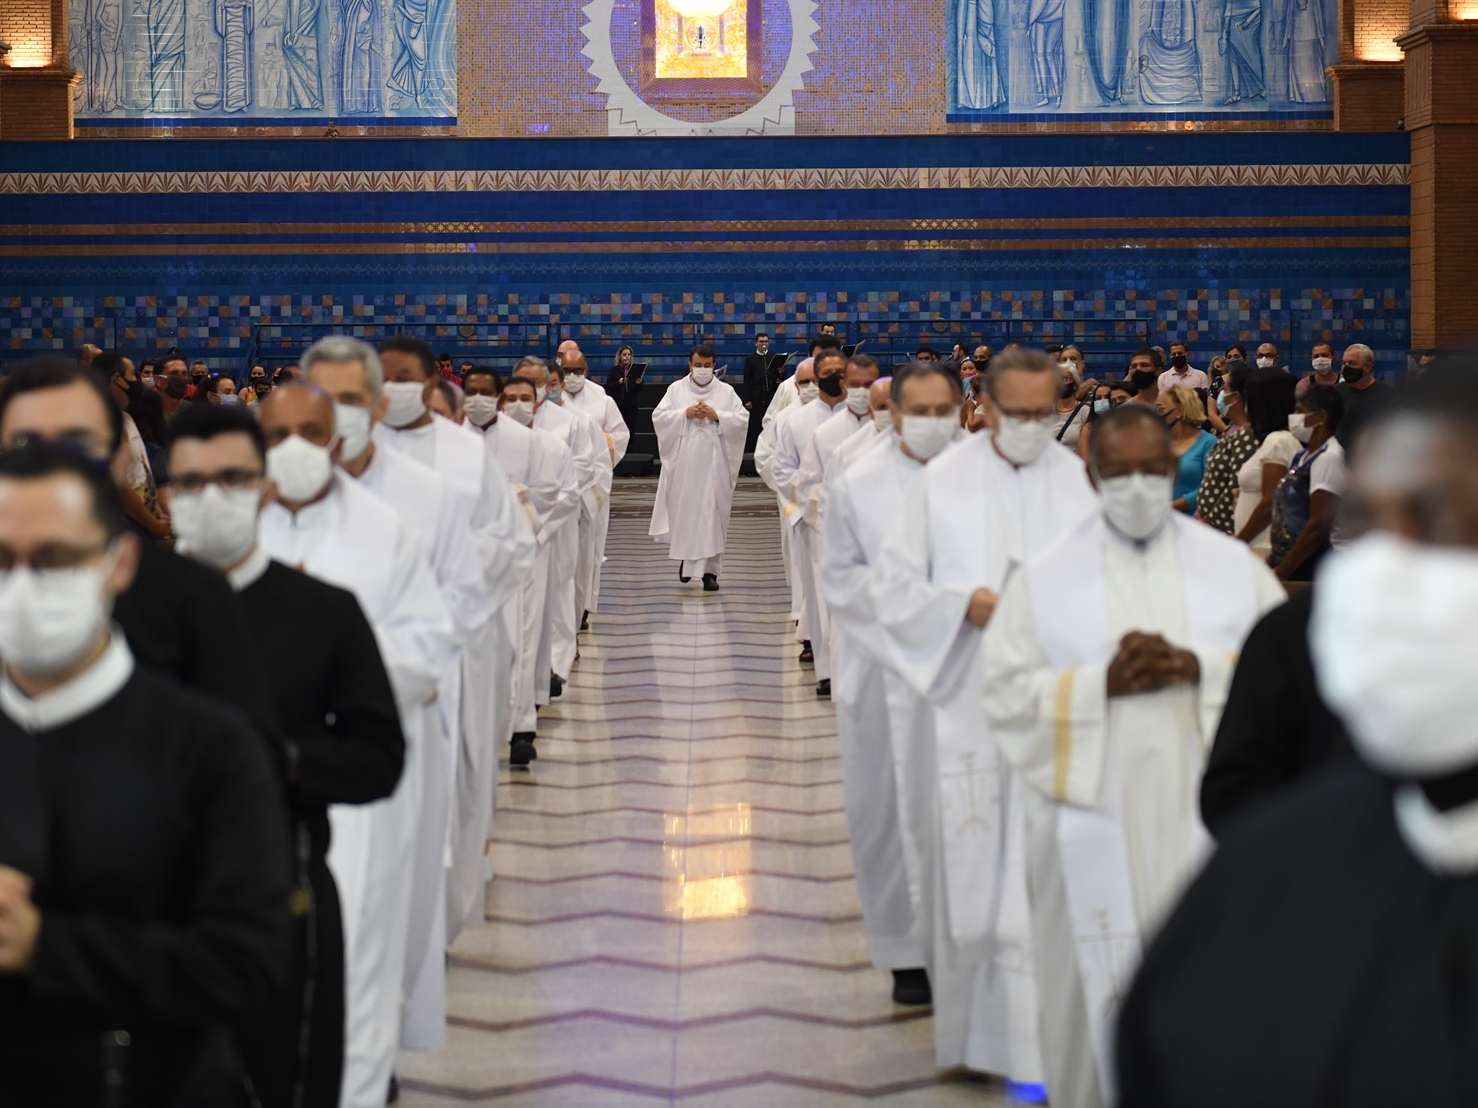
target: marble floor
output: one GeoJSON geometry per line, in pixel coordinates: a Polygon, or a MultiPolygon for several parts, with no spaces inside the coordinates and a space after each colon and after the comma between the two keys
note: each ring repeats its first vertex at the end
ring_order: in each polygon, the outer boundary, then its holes
{"type": "Polygon", "coordinates": [[[492,850],[495,874],[485,924],[461,936],[450,953],[450,1042],[440,1051],[405,1055],[400,1068],[404,1108],[458,1105],[683,1106],[1002,1105],[1001,1087],[962,1072],[939,1073],[933,1065],[931,1014],[892,1005],[890,976],[869,966],[848,846],[836,734],[828,702],[816,700],[811,670],[800,667],[788,615],[774,499],[755,481],[740,483],[719,594],[677,583],[675,565],[646,535],[655,481],[617,482],[601,604],[564,697],[541,715],[538,759],[530,772],[503,770],[492,850]]]}

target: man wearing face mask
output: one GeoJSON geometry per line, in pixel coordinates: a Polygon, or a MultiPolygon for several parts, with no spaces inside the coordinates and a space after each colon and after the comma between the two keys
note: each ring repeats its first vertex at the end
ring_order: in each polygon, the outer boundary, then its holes
{"type": "MultiPolygon", "coordinates": [[[[204,693],[237,707],[253,720],[258,719],[256,696],[220,659],[234,656],[247,632],[237,600],[219,575],[180,556],[159,542],[142,543],[137,569],[128,588],[117,598],[112,614],[139,660],[204,693]]],[[[50,442],[65,444],[110,470],[126,501],[130,491],[126,484],[123,413],[90,369],[85,371],[65,359],[50,358],[20,365],[7,376],[0,398],[0,449],[13,450],[27,443],[50,442]]]]}
{"type": "Polygon", "coordinates": [[[174,505],[182,553],[223,573],[240,597],[251,633],[249,656],[272,654],[283,662],[263,691],[272,700],[278,725],[278,761],[291,819],[291,857],[297,885],[293,916],[294,945],[280,1010],[243,1035],[243,1050],[255,1091],[268,1108],[338,1103],[344,1045],[345,992],[343,931],[339,897],[327,864],[330,804],[364,804],[390,797],[401,775],[406,742],[373,631],[353,595],[269,559],[257,541],[257,516],[274,491],[265,477],[265,444],[256,419],[247,413],[195,405],[176,422],[171,435],[171,467],[175,474],[174,505]]]}
{"type": "Polygon", "coordinates": [[[185,358],[176,352],[166,356],[158,369],[164,380],[164,385],[161,395],[166,420],[172,420],[186,404],[191,393],[190,372],[185,358]]]}
{"type": "MultiPolygon", "coordinates": [[[[762,429],[768,429],[783,411],[798,401],[799,382],[793,376],[781,382],[775,392],[765,412],[762,423],[762,429]]],[[[841,343],[834,335],[818,334],[811,339],[808,348],[807,358],[813,361],[820,353],[833,350],[841,351],[841,343]]]]}
{"type": "MultiPolygon", "coordinates": [[[[356,339],[333,335],[311,346],[301,361],[309,383],[323,390],[333,401],[342,446],[338,463],[342,470],[389,504],[413,533],[427,537],[432,568],[460,645],[457,663],[443,672],[437,698],[439,733],[420,748],[420,783],[427,797],[453,796],[452,812],[440,803],[421,807],[409,947],[408,1004],[401,1045],[407,1049],[428,1049],[443,1044],[445,1019],[444,962],[446,941],[460,932],[470,914],[482,915],[481,898],[490,875],[483,856],[492,825],[493,785],[499,749],[511,733],[511,685],[515,644],[500,609],[516,595],[510,587],[500,601],[490,590],[470,520],[471,504],[435,472],[404,454],[373,442],[373,428],[389,405],[383,393],[383,372],[374,348],[356,339]],[[451,827],[451,873],[441,865],[451,827]]],[[[522,554],[515,549],[504,556],[517,572],[522,554]]],[[[531,534],[526,562],[532,561],[531,534]]]]}
{"type": "Polygon", "coordinates": [[[1394,1104],[1464,1105],[1478,1102],[1478,1077],[1471,1064],[1478,966],[1468,955],[1478,918],[1474,808],[1478,798],[1478,687],[1472,679],[1478,588],[1478,415],[1469,383],[1478,367],[1471,359],[1428,387],[1413,385],[1368,432],[1355,456],[1352,492],[1372,530],[1326,561],[1315,586],[1309,640],[1319,691],[1348,727],[1360,762],[1322,773],[1249,816],[1221,845],[1148,952],[1120,1019],[1118,1061],[1125,1104],[1151,1107],[1191,1104],[1211,1108],[1260,1103],[1376,1108],[1394,1104]]]}
{"type": "Polygon", "coordinates": [[[830,620],[817,576],[819,556],[821,518],[824,514],[826,488],[824,479],[833,456],[845,441],[860,430],[873,428],[870,391],[880,373],[878,363],[868,355],[856,354],[846,364],[842,377],[844,388],[843,400],[812,434],[797,472],[794,485],[800,528],[804,528],[811,557],[808,567],[811,577],[807,594],[814,598],[815,610],[813,615],[816,625],[822,628],[827,647],[815,657],[818,696],[829,697],[831,693],[831,665],[830,620]]]}
{"type": "Polygon", "coordinates": [[[1320,342],[1313,345],[1311,360],[1311,372],[1303,377],[1300,384],[1313,384],[1336,387],[1340,380],[1340,369],[1334,364],[1332,343],[1320,342]]]}
{"type": "Polygon", "coordinates": [[[894,1002],[913,1005],[931,1002],[925,959],[917,837],[905,801],[916,758],[912,745],[927,708],[892,671],[888,654],[873,643],[878,598],[869,588],[869,577],[889,523],[901,512],[905,489],[920,469],[950,443],[967,437],[959,422],[960,386],[938,363],[904,365],[892,380],[887,433],[873,436],[878,444],[829,482],[828,502],[822,525],[820,584],[837,632],[835,695],[849,833],[873,966],[894,974],[894,1002]]]}
{"type": "Polygon", "coordinates": [[[770,467],[771,476],[783,499],[781,525],[789,529],[792,580],[799,611],[798,633],[804,645],[800,662],[815,664],[818,696],[829,696],[830,658],[823,607],[816,589],[814,568],[815,552],[814,534],[803,525],[809,500],[803,508],[799,486],[800,472],[813,436],[820,427],[836,416],[847,417],[845,376],[846,358],[837,350],[825,350],[813,360],[819,397],[776,428],[776,452],[770,467]]]}
{"type": "Polygon", "coordinates": [[[1127,372],[1127,379],[1136,389],[1132,402],[1153,408],[1157,406],[1159,395],[1161,374],[1156,368],[1156,356],[1153,348],[1145,347],[1133,353],[1127,372]]]}
{"type": "Polygon", "coordinates": [[[879,377],[869,389],[869,418],[859,426],[853,434],[836,449],[828,463],[823,485],[829,489],[844,471],[865,454],[876,448],[894,445],[896,437],[893,424],[892,377],[879,377]]]}
{"type": "Polygon", "coordinates": [[[548,673],[547,652],[542,672],[538,666],[541,638],[552,617],[550,579],[555,537],[566,524],[573,525],[580,508],[573,458],[565,443],[532,427],[536,401],[534,384],[516,377],[505,384],[493,369],[475,366],[466,376],[470,425],[476,428],[507,474],[535,535],[535,556],[529,573],[525,577],[516,603],[509,612],[511,633],[519,648],[513,688],[513,730],[510,742],[510,766],[526,766],[538,756],[535,747],[539,691],[547,695],[549,681],[536,682],[536,672],[548,673]]]}
{"type": "Polygon", "coordinates": [[[566,363],[564,375],[564,406],[589,418],[597,437],[597,453],[603,460],[602,479],[603,496],[599,512],[592,518],[588,541],[582,547],[582,558],[579,570],[581,589],[581,630],[588,630],[588,614],[598,611],[601,574],[610,518],[610,490],[615,468],[625,456],[630,437],[630,432],[615,402],[601,385],[589,379],[586,359],[578,352],[566,363]]]}
{"type": "Polygon", "coordinates": [[[541,632],[538,660],[541,687],[536,693],[536,701],[541,706],[560,696],[576,657],[579,620],[576,583],[582,539],[601,507],[609,484],[594,430],[580,413],[566,409],[557,402],[562,390],[560,381],[542,359],[526,355],[514,368],[514,378],[529,382],[535,390],[531,428],[555,438],[570,451],[579,501],[577,513],[550,537],[554,544],[548,584],[550,597],[546,605],[546,621],[541,632]]]}
{"type": "Polygon", "coordinates": [[[1205,372],[1190,366],[1187,343],[1178,340],[1170,343],[1170,365],[1158,378],[1158,390],[1164,392],[1176,387],[1184,386],[1194,389],[1208,389],[1211,383],[1205,372]]]}
{"type": "Polygon", "coordinates": [[[1257,347],[1255,358],[1255,364],[1257,369],[1269,369],[1278,367],[1278,351],[1275,344],[1268,342],[1264,342],[1257,347]]]}
{"type": "Polygon", "coordinates": [[[1340,434],[1342,442],[1349,443],[1355,442],[1364,426],[1391,402],[1396,392],[1392,386],[1374,377],[1374,354],[1369,346],[1362,344],[1353,344],[1344,351],[1341,367],[1341,382],[1336,386],[1346,411],[1340,434]]]}
{"type": "Polygon", "coordinates": [[[1028,878],[1048,1091],[1054,1101],[1088,1108],[1117,1103],[1111,1077],[1113,1008],[1132,976],[1136,951],[1179,895],[1208,844],[1197,809],[1197,783],[1242,643],[1257,618],[1286,599],[1278,581],[1245,545],[1170,510],[1177,462],[1164,424],[1144,408],[1129,406],[1105,416],[1094,439],[1089,469],[1102,509],[1021,566],[1003,593],[985,640],[986,711],[994,739],[1025,788],[1028,878]],[[1105,930],[1122,952],[1107,975],[1099,970],[1105,930]],[[1205,580],[1217,581],[1217,604],[1204,604],[1205,580]],[[1059,586],[1066,573],[1075,583],[1067,596],[1059,586]]]}
{"type": "Polygon", "coordinates": [[[689,354],[689,374],[670,385],[652,416],[662,467],[648,536],[668,548],[668,557],[679,562],[679,580],[684,583],[701,574],[704,592],[719,591],[718,576],[727,539],[734,491],[742,459],[748,416],[734,388],[714,377],[715,353],[710,347],[698,345],[689,354]]]}
{"type": "Polygon", "coordinates": [[[285,816],[265,745],[240,716],[140,663],[108,618],[115,598],[130,585],[142,542],[129,530],[108,474],[73,448],[38,442],[0,454],[0,798],[0,1057],[7,1103],[99,1107],[240,1103],[243,1080],[234,1057],[233,1031],[272,1019],[290,946],[288,906],[291,891],[285,816]]]}
{"type": "Polygon", "coordinates": [[[394,693],[406,744],[405,771],[392,797],[374,804],[331,808],[332,843],[328,860],[342,899],[346,974],[346,1047],[341,1104],[348,1108],[382,1108],[398,1052],[421,805],[421,743],[441,740],[436,700],[440,678],[455,659],[455,633],[423,544],[390,506],[335,467],[342,450],[332,401],[316,387],[294,383],[276,388],[261,408],[260,425],[267,445],[267,475],[275,487],[275,499],[260,513],[259,542],[266,555],[354,593],[373,627],[394,693]]]}
{"type": "Polygon", "coordinates": [[[124,496],[125,511],[133,521],[156,538],[169,538],[169,527],[158,515],[158,496],[145,445],[128,408],[143,395],[143,387],[131,360],[116,351],[99,352],[91,363],[93,371],[100,374],[109,382],[113,399],[124,412],[123,421],[127,450],[127,470],[125,479],[130,492],[124,496]]]}
{"type": "Polygon", "coordinates": [[[985,691],[979,679],[982,636],[1011,568],[1045,549],[1099,506],[1080,458],[1053,441],[1058,371],[1056,362],[1040,352],[1019,347],[996,356],[985,376],[984,430],[931,462],[911,483],[877,557],[874,582],[879,620],[872,636],[888,650],[895,670],[930,706],[928,725],[917,741],[918,811],[936,813],[919,838],[928,962],[935,1006],[936,1061],[942,1066],[962,1065],[1027,1083],[1042,1081],[1030,921],[1026,893],[1019,785],[1001,758],[985,716],[985,691]]]}
{"type": "Polygon", "coordinates": [[[756,470],[768,488],[776,494],[780,521],[782,563],[791,600],[791,619],[797,626],[797,637],[803,641],[801,660],[805,664],[813,661],[812,646],[800,636],[799,627],[802,611],[801,597],[794,573],[791,546],[791,531],[787,522],[785,508],[790,499],[788,490],[781,490],[774,477],[774,466],[781,429],[791,420],[797,418],[802,409],[816,400],[819,395],[812,358],[807,358],[799,363],[791,381],[796,392],[796,403],[789,405],[772,421],[766,424],[756,445],[754,454],[756,470]]]}

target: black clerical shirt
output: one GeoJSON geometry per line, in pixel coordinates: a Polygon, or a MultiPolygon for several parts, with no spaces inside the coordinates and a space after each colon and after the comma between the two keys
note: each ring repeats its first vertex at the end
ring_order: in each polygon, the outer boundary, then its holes
{"type": "Polygon", "coordinates": [[[30,875],[42,921],[32,967],[21,975],[0,974],[0,1102],[7,1104],[166,1108],[186,1104],[234,1104],[241,1084],[229,1044],[231,1027],[249,1025],[277,1004],[289,941],[290,865],[279,787],[262,744],[239,717],[190,689],[134,663],[121,639],[84,678],[116,677],[108,686],[59,709],[56,695],[21,704],[54,709],[27,719],[12,685],[0,690],[0,862],[30,875]]]}

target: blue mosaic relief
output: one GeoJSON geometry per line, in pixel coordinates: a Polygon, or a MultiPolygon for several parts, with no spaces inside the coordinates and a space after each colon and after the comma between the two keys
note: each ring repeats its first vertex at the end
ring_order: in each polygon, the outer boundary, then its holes
{"type": "Polygon", "coordinates": [[[240,124],[312,124],[333,120],[354,123],[442,124],[455,122],[457,110],[456,53],[456,0],[79,0],[71,5],[70,39],[73,64],[83,76],[74,93],[77,126],[189,127],[240,124]]]}
{"type": "Polygon", "coordinates": [[[1337,58],[1337,0],[950,0],[945,42],[948,73],[947,121],[1098,119],[1102,120],[1332,118],[1332,93],[1325,71],[1337,58]]]}

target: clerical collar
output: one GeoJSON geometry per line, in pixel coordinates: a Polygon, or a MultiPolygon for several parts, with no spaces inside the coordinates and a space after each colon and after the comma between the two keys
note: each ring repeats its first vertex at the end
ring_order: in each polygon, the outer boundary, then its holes
{"type": "Polygon", "coordinates": [[[93,711],[117,695],[133,674],[135,666],[134,658],[120,629],[115,625],[111,630],[109,645],[92,665],[62,686],[33,698],[22,692],[6,674],[0,674],[0,710],[23,730],[32,733],[50,731],[65,725],[93,711]]]}
{"type": "Polygon", "coordinates": [[[1394,799],[1394,811],[1398,829],[1405,844],[1425,867],[1439,876],[1459,876],[1478,872],[1478,801],[1446,812],[1439,812],[1425,796],[1418,785],[1406,784],[1397,788],[1394,799]]]}
{"type": "Polygon", "coordinates": [[[239,565],[227,571],[226,576],[234,592],[240,593],[260,579],[267,569],[271,559],[259,543],[239,565]]]}

